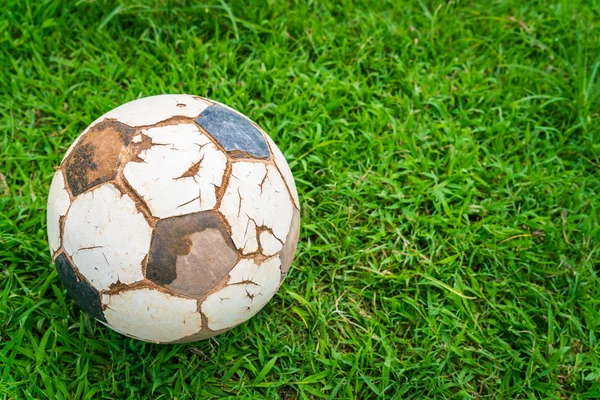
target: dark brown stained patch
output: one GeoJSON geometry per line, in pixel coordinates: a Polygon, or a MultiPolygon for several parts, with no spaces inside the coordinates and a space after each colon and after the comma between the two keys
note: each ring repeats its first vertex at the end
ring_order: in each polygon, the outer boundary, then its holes
{"type": "Polygon", "coordinates": [[[76,196],[97,185],[115,178],[121,158],[121,152],[130,142],[135,133],[136,129],[114,120],[104,120],[93,126],[87,134],[79,141],[65,162],[65,169],[67,182],[72,194],[76,196]]]}
{"type": "Polygon", "coordinates": [[[297,246],[299,236],[300,222],[300,214],[298,210],[294,208],[289,232],[286,238],[285,243],[280,253],[282,280],[286,276],[292,263],[297,246]]]}
{"type": "Polygon", "coordinates": [[[198,298],[202,297],[225,277],[237,262],[238,256],[233,242],[215,211],[203,211],[182,216],[160,219],[157,223],[153,232],[146,271],[146,278],[175,292],[186,296],[198,298]]]}
{"type": "Polygon", "coordinates": [[[200,232],[196,232],[188,236],[192,243],[189,254],[177,257],[176,266],[177,278],[168,285],[169,288],[179,293],[194,297],[201,297],[209,291],[230,271],[237,261],[237,253],[232,249],[227,246],[223,232],[213,228],[209,228],[200,232]]]}
{"type": "Polygon", "coordinates": [[[78,277],[76,272],[65,254],[61,253],[54,261],[57,270],[60,278],[69,294],[82,309],[90,314],[98,320],[106,322],[102,309],[99,294],[88,282],[78,277]]]}

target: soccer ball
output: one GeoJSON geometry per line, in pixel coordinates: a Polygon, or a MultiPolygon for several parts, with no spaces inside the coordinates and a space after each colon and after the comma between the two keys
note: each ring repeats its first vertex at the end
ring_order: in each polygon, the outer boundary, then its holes
{"type": "Polygon", "coordinates": [[[183,95],[162,95],[139,99],[115,108],[92,123],[72,144],[52,180],[48,201],[47,226],[52,257],[64,286],[79,306],[102,323],[123,334],[149,342],[176,343],[202,340],[224,332],[252,317],[271,299],[287,274],[295,252],[299,234],[299,203],[294,180],[284,156],[266,133],[248,118],[223,104],[197,96],[183,95]]]}

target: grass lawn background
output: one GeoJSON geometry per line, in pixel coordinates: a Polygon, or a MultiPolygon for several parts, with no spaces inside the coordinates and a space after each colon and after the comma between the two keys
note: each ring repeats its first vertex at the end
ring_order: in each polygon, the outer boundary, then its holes
{"type": "Polygon", "coordinates": [[[63,1],[0,1],[0,399],[132,398],[177,399],[221,397],[283,399],[332,398],[599,398],[600,266],[600,1],[448,1],[287,2],[63,1]],[[96,117],[126,101],[163,93],[189,93],[210,97],[244,112],[269,132],[286,155],[295,174],[302,205],[301,243],[290,276],[268,306],[249,322],[213,340],[187,345],[155,345],[125,338],[91,319],[67,296],[52,265],[46,240],[45,205],[52,174],[70,143],[96,117]]]}

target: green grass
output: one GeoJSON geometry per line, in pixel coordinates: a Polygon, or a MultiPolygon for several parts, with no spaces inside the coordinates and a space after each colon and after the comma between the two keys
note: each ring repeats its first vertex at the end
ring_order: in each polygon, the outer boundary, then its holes
{"type": "Polygon", "coordinates": [[[132,398],[153,399],[244,398],[270,399],[355,398],[600,398],[600,2],[592,0],[528,1],[255,2],[211,1],[205,3],[167,1],[0,1],[0,399],[132,398]],[[301,199],[303,221],[299,251],[288,279],[268,306],[251,321],[213,340],[187,345],[153,345],[125,338],[84,315],[66,294],[51,263],[45,232],[45,202],[53,170],[73,139],[96,117],[125,101],[162,93],[190,93],[209,97],[241,110],[265,128],[282,148],[294,172],[301,199]]]}

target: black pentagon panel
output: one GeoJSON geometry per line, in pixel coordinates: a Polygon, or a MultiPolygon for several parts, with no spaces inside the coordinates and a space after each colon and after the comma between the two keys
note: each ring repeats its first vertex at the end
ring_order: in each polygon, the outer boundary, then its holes
{"type": "Polygon", "coordinates": [[[65,254],[61,253],[54,261],[60,278],[69,294],[82,309],[98,320],[106,322],[102,309],[99,294],[93,287],[84,280],[79,280],[75,271],[72,265],[65,254]]]}
{"type": "Polygon", "coordinates": [[[205,109],[195,121],[217,140],[226,151],[230,152],[232,157],[241,156],[249,156],[257,158],[269,158],[270,152],[267,143],[261,132],[249,121],[239,114],[227,108],[218,105],[214,105],[205,109]]]}
{"type": "Polygon", "coordinates": [[[200,298],[209,291],[227,275],[237,262],[238,255],[233,242],[216,212],[212,211],[203,211],[180,216],[160,219],[157,223],[152,235],[148,261],[146,269],[146,278],[160,285],[186,296],[200,298]]]}

